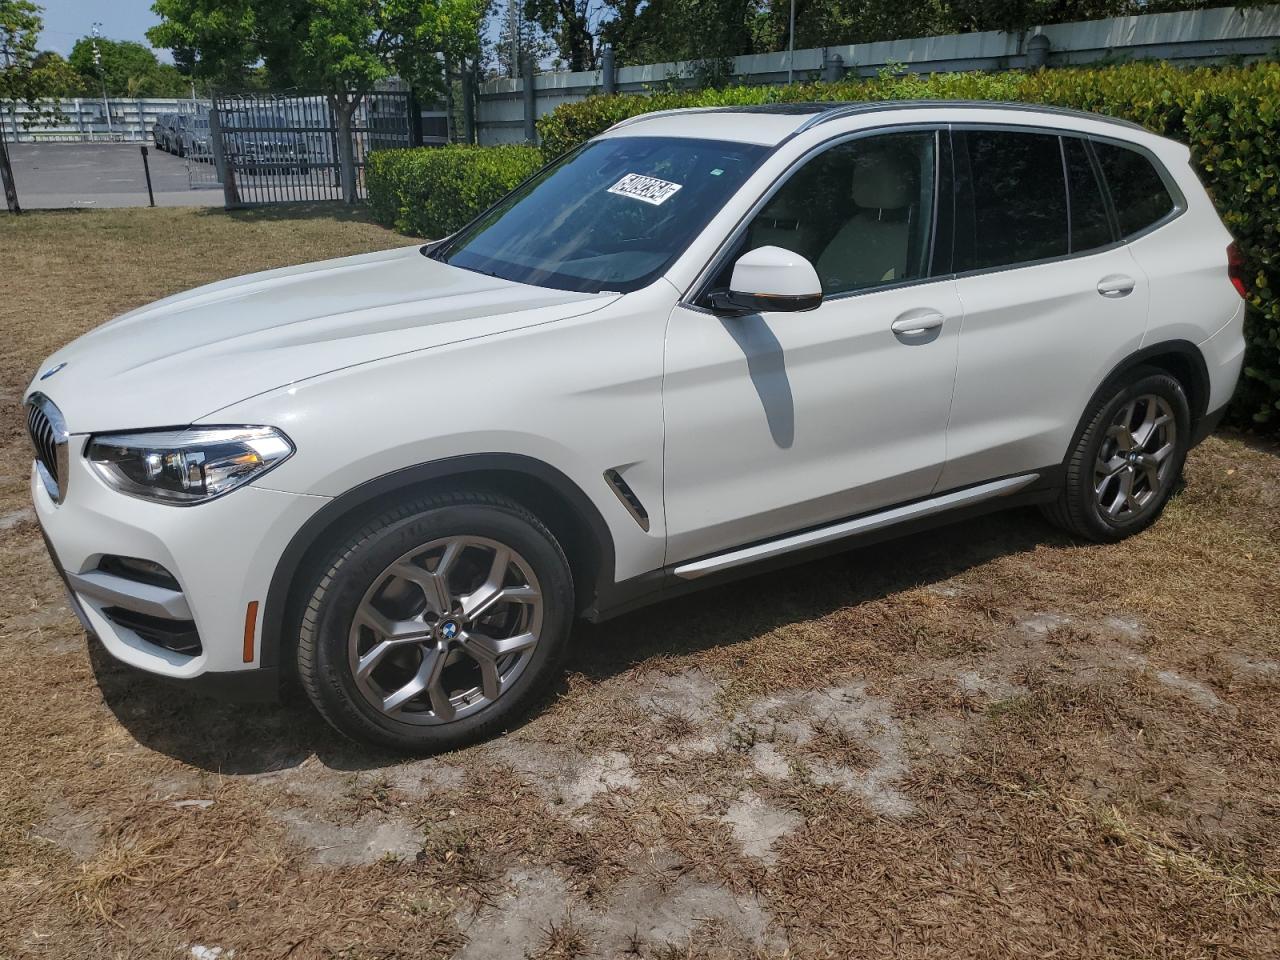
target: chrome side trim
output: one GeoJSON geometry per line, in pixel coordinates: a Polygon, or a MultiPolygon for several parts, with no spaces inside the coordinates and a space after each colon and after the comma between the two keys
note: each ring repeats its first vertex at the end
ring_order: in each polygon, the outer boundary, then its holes
{"type": "Polygon", "coordinates": [[[994,481],[846,521],[727,552],[676,566],[673,573],[683,579],[694,579],[721,571],[898,524],[1013,493],[1026,487],[1040,477],[1034,473],[994,481]]]}
{"type": "Polygon", "coordinates": [[[99,571],[77,574],[67,571],[66,577],[73,592],[107,605],[118,606],[134,612],[172,620],[193,620],[188,603],[183,593],[155,585],[138,582],[99,571]]]}

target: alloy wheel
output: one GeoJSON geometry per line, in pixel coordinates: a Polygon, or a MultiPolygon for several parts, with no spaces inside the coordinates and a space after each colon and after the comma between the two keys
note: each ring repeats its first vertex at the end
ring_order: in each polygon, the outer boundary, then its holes
{"type": "Polygon", "coordinates": [[[1161,396],[1145,394],[1124,403],[1108,427],[1095,462],[1094,487],[1096,502],[1102,515],[1114,521],[1129,521],[1157,502],[1171,481],[1177,437],[1176,419],[1170,403],[1161,396]]]}
{"type": "Polygon", "coordinates": [[[422,725],[448,723],[476,713],[499,698],[526,669],[538,644],[543,620],[543,594],[530,564],[511,547],[488,538],[459,536],[434,540],[401,556],[376,577],[357,607],[349,633],[349,665],[358,690],[373,708],[397,720],[422,725]]]}

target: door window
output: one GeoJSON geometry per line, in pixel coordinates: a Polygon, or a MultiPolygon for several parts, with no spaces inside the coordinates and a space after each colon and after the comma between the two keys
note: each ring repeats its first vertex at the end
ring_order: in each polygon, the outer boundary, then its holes
{"type": "Polygon", "coordinates": [[[967,162],[971,207],[968,222],[957,237],[956,271],[996,268],[1062,256],[1069,252],[1068,205],[1061,148],[1057,135],[1003,131],[971,130],[959,135],[958,154],[967,162]]]}
{"type": "Polygon", "coordinates": [[[1119,220],[1121,234],[1125,237],[1141,232],[1173,211],[1175,204],[1161,177],[1148,158],[1138,151],[1114,144],[1094,141],[1093,146],[1119,220]]]}
{"type": "Polygon", "coordinates": [[[1080,253],[1112,243],[1115,239],[1107,208],[1105,197],[1084,140],[1066,136],[1062,141],[1068,182],[1071,220],[1070,249],[1072,253],[1080,253]]]}
{"type": "Polygon", "coordinates": [[[741,241],[712,288],[727,288],[734,262],[745,252],[764,246],[778,246],[800,254],[813,263],[827,297],[929,277],[933,235],[937,144],[934,130],[859,138],[834,146],[809,160],[787,180],[749,224],[741,241]]]}

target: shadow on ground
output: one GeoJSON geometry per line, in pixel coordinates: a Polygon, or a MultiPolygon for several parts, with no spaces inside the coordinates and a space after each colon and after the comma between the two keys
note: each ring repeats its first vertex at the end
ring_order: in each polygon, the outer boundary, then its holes
{"type": "Polygon", "coordinates": [[[349,206],[333,201],[300,201],[247,207],[229,211],[219,206],[205,208],[200,211],[199,216],[230,218],[245,223],[308,220],[322,220],[337,223],[376,223],[365,204],[349,206]]]}
{"type": "MultiPolygon", "coordinates": [[[[650,660],[738,644],[786,624],[822,618],[836,610],[947,579],[968,568],[1002,557],[1069,542],[1028,509],[968,521],[758,576],[660,604],[599,625],[584,624],[575,631],[566,669],[600,681],[650,660]]],[[[208,700],[119,664],[92,640],[89,657],[106,704],[138,743],[198,768],[228,774],[254,774],[293,768],[314,754],[326,767],[350,772],[398,764],[404,758],[343,739],[312,709],[301,690],[287,690],[282,704],[237,704],[208,700]]],[[[563,683],[548,695],[548,700],[563,692],[563,683]]]]}

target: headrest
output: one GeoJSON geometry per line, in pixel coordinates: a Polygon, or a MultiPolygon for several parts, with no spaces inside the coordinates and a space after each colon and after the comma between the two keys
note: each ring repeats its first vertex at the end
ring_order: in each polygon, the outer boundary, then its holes
{"type": "Polygon", "coordinates": [[[905,167],[901,160],[886,153],[871,153],[857,161],[854,169],[852,187],[852,198],[858,207],[870,209],[895,210],[907,206],[911,201],[912,188],[909,169],[905,167]]]}

